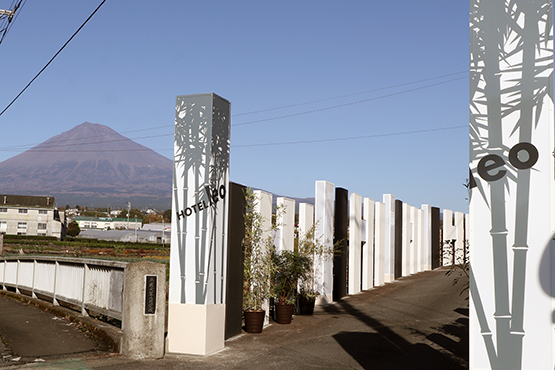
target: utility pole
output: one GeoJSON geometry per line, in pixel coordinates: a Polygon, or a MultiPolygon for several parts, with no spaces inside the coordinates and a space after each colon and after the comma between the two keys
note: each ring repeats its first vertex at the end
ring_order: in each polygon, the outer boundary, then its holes
{"type": "Polygon", "coordinates": [[[164,249],[165,247],[164,239],[165,235],[165,222],[163,214],[162,216],[162,244],[164,249]]]}
{"type": "Polygon", "coordinates": [[[17,7],[13,9],[15,10],[4,10],[0,9],[0,16],[8,16],[8,20],[10,23],[15,13],[15,11],[17,8],[17,7]]]}
{"type": "Polygon", "coordinates": [[[127,218],[127,226],[129,230],[130,225],[129,224],[129,218],[131,206],[131,203],[129,202],[127,202],[128,207],[127,218]]]}
{"type": "Polygon", "coordinates": [[[19,0],[19,2],[12,8],[14,9],[8,10],[0,9],[0,43],[2,42],[7,32],[8,32],[9,26],[14,18],[16,12],[19,8],[23,0],[19,0]]]}

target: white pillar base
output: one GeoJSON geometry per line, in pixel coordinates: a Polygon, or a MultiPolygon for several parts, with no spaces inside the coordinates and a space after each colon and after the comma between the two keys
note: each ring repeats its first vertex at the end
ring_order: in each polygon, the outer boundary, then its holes
{"type": "Polygon", "coordinates": [[[170,303],[168,314],[168,335],[166,345],[166,351],[169,353],[203,355],[207,355],[225,348],[225,304],[198,305],[196,304],[175,304],[170,303]]]}

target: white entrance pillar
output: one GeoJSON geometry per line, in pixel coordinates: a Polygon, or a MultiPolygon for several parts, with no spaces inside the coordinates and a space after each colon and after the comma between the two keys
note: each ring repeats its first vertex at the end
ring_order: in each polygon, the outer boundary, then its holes
{"type": "Polygon", "coordinates": [[[314,225],[314,206],[310,204],[306,203],[299,203],[299,231],[300,237],[304,236],[314,225]]]}
{"type": "Polygon", "coordinates": [[[374,213],[375,203],[373,199],[369,198],[364,198],[364,220],[366,221],[365,238],[366,243],[363,246],[362,255],[363,253],[362,262],[362,289],[367,290],[373,287],[374,277],[374,213]]]}
{"type": "Polygon", "coordinates": [[[432,266],[432,260],[431,256],[432,250],[432,239],[431,235],[432,215],[431,205],[424,204],[422,205],[423,215],[423,224],[422,228],[423,232],[423,243],[422,247],[423,265],[423,269],[426,271],[431,270],[432,266]]]}
{"type": "Polygon", "coordinates": [[[276,251],[286,250],[293,251],[294,247],[295,214],[295,200],[283,197],[277,197],[277,206],[283,208],[277,223],[276,251]]]}
{"type": "Polygon", "coordinates": [[[374,260],[374,285],[379,286],[384,285],[385,281],[384,276],[384,265],[385,243],[386,224],[385,219],[385,204],[380,202],[375,202],[375,237],[374,260]]]}
{"type": "MultiPolygon", "coordinates": [[[[273,196],[271,193],[261,190],[254,190],[253,193],[255,197],[256,201],[254,211],[261,216],[262,220],[262,241],[268,240],[268,238],[275,237],[272,233],[272,212],[273,196]]],[[[264,310],[265,314],[264,325],[269,324],[270,302],[266,299],[262,305],[262,309],[264,310]]],[[[263,245],[263,249],[267,247],[266,245],[263,245]]]]}
{"type": "Polygon", "coordinates": [[[412,231],[412,227],[410,213],[411,207],[408,203],[403,203],[402,207],[403,211],[402,222],[402,239],[403,257],[402,272],[402,276],[406,276],[410,275],[410,270],[411,250],[410,250],[412,231]]]}
{"type": "Polygon", "coordinates": [[[348,294],[355,294],[361,292],[361,275],[362,253],[362,196],[355,193],[350,193],[349,216],[349,248],[348,261],[349,265],[348,276],[349,281],[348,288],[348,294]]]}
{"type": "Polygon", "coordinates": [[[169,299],[167,352],[205,355],[219,350],[224,347],[227,233],[228,175],[229,156],[230,102],[214,94],[177,96],[176,102],[173,185],[169,299]]]}
{"type": "Polygon", "coordinates": [[[443,227],[442,250],[443,266],[451,266],[453,263],[454,252],[454,248],[451,243],[455,236],[453,224],[453,211],[451,210],[443,209],[443,227]]]}
{"type": "Polygon", "coordinates": [[[553,31],[552,0],[529,0],[497,1],[471,0],[470,27],[470,188],[470,278],[470,369],[537,370],[553,370],[555,365],[554,284],[555,259],[554,252],[553,202],[554,166],[552,153],[554,148],[553,111],[553,31]]]}
{"type": "MultiPolygon", "coordinates": [[[[332,183],[325,181],[316,181],[315,188],[315,206],[316,238],[320,238],[321,242],[329,248],[333,248],[334,206],[334,199],[335,187],[332,183]]],[[[316,303],[319,305],[324,305],[333,302],[333,260],[320,259],[315,261],[316,279],[316,288],[320,295],[316,303]]]]}
{"type": "Polygon", "coordinates": [[[385,232],[384,239],[385,245],[384,256],[384,276],[385,282],[390,282],[394,280],[395,262],[395,197],[391,194],[383,194],[383,201],[385,205],[385,232]]]}
{"type": "Polygon", "coordinates": [[[455,243],[454,260],[454,264],[462,264],[464,261],[464,229],[464,213],[460,212],[455,212],[455,237],[456,241],[455,243]]]}

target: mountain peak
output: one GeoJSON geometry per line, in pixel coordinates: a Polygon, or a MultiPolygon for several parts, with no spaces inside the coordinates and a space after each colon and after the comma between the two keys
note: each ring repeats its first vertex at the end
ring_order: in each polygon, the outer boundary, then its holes
{"type": "Polygon", "coordinates": [[[107,126],[96,123],[84,122],[69,130],[48,139],[42,143],[20,154],[0,163],[0,185],[5,191],[25,195],[37,195],[48,194],[55,195],[58,200],[63,202],[63,195],[68,193],[90,197],[127,197],[131,196],[162,197],[171,198],[172,161],[148,148],[129,139],[107,126]]]}

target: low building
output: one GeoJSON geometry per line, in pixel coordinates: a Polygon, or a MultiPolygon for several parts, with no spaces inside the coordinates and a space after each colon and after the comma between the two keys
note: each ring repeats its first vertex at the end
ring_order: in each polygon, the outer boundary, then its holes
{"type": "Polygon", "coordinates": [[[143,225],[141,229],[142,230],[147,231],[151,231],[160,232],[165,231],[170,232],[171,230],[171,223],[160,223],[156,222],[158,223],[148,223],[143,225]]]}
{"type": "Polygon", "coordinates": [[[79,237],[83,238],[113,241],[149,243],[161,243],[169,245],[171,240],[171,233],[159,231],[159,232],[148,230],[99,230],[89,229],[81,231],[79,237]]]}
{"type": "Polygon", "coordinates": [[[78,224],[81,229],[96,229],[105,230],[112,229],[110,230],[121,229],[140,229],[142,225],[142,219],[132,219],[122,218],[100,217],[92,217],[78,216],[74,219],[78,224]]]}
{"type": "Polygon", "coordinates": [[[64,218],[63,212],[60,213],[55,207],[55,197],[39,196],[9,195],[0,194],[0,233],[10,235],[32,235],[62,237],[62,233],[64,218]]]}

